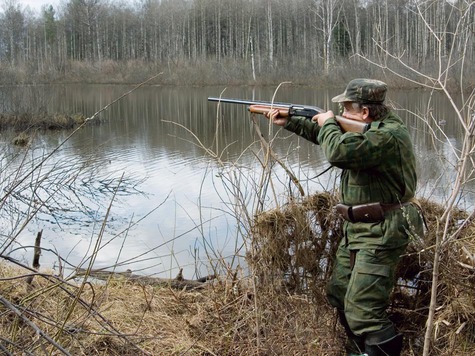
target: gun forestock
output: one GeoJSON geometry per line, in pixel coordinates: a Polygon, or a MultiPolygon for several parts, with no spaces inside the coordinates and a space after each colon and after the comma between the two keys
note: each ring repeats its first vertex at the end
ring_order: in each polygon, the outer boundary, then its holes
{"type": "Polygon", "coordinates": [[[253,104],[248,107],[248,110],[253,113],[262,114],[267,114],[271,109],[275,109],[279,110],[279,116],[282,117],[286,117],[290,116],[289,109],[290,108],[286,106],[282,106],[276,105],[278,106],[267,105],[257,104],[253,104]]]}

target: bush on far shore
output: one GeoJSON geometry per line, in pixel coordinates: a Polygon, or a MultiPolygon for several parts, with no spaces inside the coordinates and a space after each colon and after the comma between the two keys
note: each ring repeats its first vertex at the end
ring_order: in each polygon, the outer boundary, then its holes
{"type": "MultiPolygon", "coordinates": [[[[39,70],[34,63],[26,63],[12,67],[7,63],[0,64],[0,84],[9,85],[71,83],[110,84],[121,84],[140,83],[159,73],[163,73],[154,80],[152,84],[169,85],[205,86],[210,85],[277,85],[282,82],[289,81],[296,85],[315,85],[325,88],[340,87],[356,77],[370,77],[386,81],[391,87],[402,88],[414,87],[416,85],[388,71],[382,70],[361,58],[355,57],[334,62],[328,73],[320,64],[311,65],[297,60],[291,63],[269,63],[264,60],[259,63],[254,63],[254,74],[252,63],[248,61],[241,61],[230,59],[188,62],[180,61],[170,61],[163,63],[149,62],[141,60],[92,62],[80,61],[68,61],[60,67],[44,66],[39,70]]],[[[468,90],[475,85],[475,69],[469,66],[461,69],[454,66],[451,70],[455,72],[463,69],[466,73],[463,77],[466,81],[464,90],[468,90]]],[[[449,76],[451,81],[450,88],[459,91],[460,85],[455,78],[460,76],[449,76]]],[[[437,72],[437,63],[432,66],[424,69],[427,73],[437,72]]],[[[403,70],[400,64],[396,63],[392,65],[403,70]]],[[[411,73],[407,73],[409,79],[411,73]]]]}

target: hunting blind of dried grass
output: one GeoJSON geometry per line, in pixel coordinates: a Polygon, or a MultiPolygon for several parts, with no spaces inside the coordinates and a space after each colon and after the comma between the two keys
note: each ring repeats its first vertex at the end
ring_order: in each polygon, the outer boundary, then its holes
{"type": "MultiPolygon", "coordinates": [[[[247,257],[251,274],[246,276],[238,269],[204,284],[202,288],[190,290],[144,284],[114,274],[104,283],[92,283],[78,278],[69,280],[49,274],[36,274],[31,285],[27,283],[27,276],[35,271],[5,263],[0,267],[1,323],[0,333],[2,349],[7,354],[20,354],[129,355],[143,354],[158,355],[342,355],[343,333],[333,311],[325,301],[325,283],[330,274],[334,255],[341,233],[341,221],[332,210],[335,199],[330,193],[321,193],[306,198],[301,202],[290,201],[283,209],[268,211],[256,216],[252,230],[252,243],[247,257]]],[[[437,332],[433,348],[434,355],[470,355],[475,353],[475,262],[475,226],[473,222],[459,231],[458,239],[444,247],[436,318],[437,332]]],[[[389,313],[406,336],[404,355],[420,355],[423,342],[423,331],[430,297],[430,277],[437,220],[443,208],[434,203],[421,201],[428,227],[425,239],[412,242],[399,271],[398,287],[394,292],[389,313]]],[[[463,211],[453,211],[452,231],[459,229],[458,221],[467,216],[463,211]]]]}

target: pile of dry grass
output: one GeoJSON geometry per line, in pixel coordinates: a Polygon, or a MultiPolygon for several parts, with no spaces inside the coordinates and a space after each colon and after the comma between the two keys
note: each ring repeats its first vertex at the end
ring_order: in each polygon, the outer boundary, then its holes
{"type": "Polygon", "coordinates": [[[86,119],[84,115],[80,114],[76,114],[72,115],[55,113],[56,114],[49,114],[44,112],[38,113],[25,112],[21,114],[12,114],[0,113],[0,130],[12,129],[19,133],[12,139],[11,144],[18,146],[27,146],[31,141],[32,132],[36,130],[70,130],[75,128],[84,123],[86,119]]]}
{"type": "Polygon", "coordinates": [[[85,122],[85,116],[81,114],[76,114],[72,115],[56,113],[55,114],[51,114],[44,112],[33,113],[31,112],[24,112],[20,114],[10,113],[11,114],[3,113],[0,114],[0,129],[29,130],[33,129],[50,130],[72,129],[85,122]]]}
{"type": "MultiPolygon", "coordinates": [[[[451,216],[449,230],[450,240],[439,248],[440,262],[438,283],[437,306],[435,317],[435,328],[434,353],[438,355],[475,355],[475,221],[464,211],[453,209],[451,216]]],[[[405,265],[419,266],[419,271],[413,280],[409,275],[406,281],[406,285],[411,285],[411,282],[415,282],[419,288],[417,297],[412,299],[413,304],[406,307],[405,324],[410,324],[415,315],[421,314],[425,317],[425,311],[430,299],[429,291],[434,257],[434,248],[437,234],[441,234],[441,227],[438,219],[443,215],[444,207],[427,200],[421,200],[427,225],[427,231],[423,241],[411,245],[407,258],[403,261],[405,265]]],[[[425,325],[425,318],[419,316],[420,323],[412,328],[411,332],[418,335],[425,325]]]]}
{"type": "Polygon", "coordinates": [[[284,208],[265,212],[256,217],[253,232],[251,248],[248,254],[248,262],[254,273],[258,278],[261,285],[278,287],[284,284],[285,288],[293,293],[310,293],[316,301],[324,301],[323,288],[330,274],[334,256],[342,235],[342,222],[333,210],[336,198],[329,193],[322,193],[306,197],[302,202],[289,202],[284,208]]]}
{"type": "MultiPolygon", "coordinates": [[[[340,219],[332,209],[336,198],[327,193],[320,193],[306,198],[302,203],[291,202],[282,209],[266,212],[257,217],[253,232],[252,248],[250,252],[249,263],[263,285],[278,290],[283,288],[293,293],[308,295],[320,307],[324,302],[325,285],[333,265],[332,258],[342,235],[340,219]]],[[[437,355],[464,355],[475,354],[475,227],[473,221],[460,231],[460,223],[468,217],[464,211],[453,210],[449,229],[451,233],[458,231],[457,237],[441,249],[441,269],[439,278],[438,305],[435,322],[436,326],[436,336],[433,347],[437,355]]],[[[398,270],[398,282],[391,299],[390,315],[400,330],[407,336],[406,354],[421,354],[425,327],[429,306],[436,234],[441,233],[438,221],[444,210],[442,206],[423,199],[421,205],[427,225],[427,231],[423,239],[413,240],[410,244],[406,253],[403,257],[398,270]]]]}

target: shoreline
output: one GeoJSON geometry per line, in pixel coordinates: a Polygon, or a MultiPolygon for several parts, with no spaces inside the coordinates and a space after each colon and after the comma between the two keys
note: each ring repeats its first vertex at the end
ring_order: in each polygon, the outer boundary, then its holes
{"type": "MultiPolygon", "coordinates": [[[[136,85],[157,77],[144,85],[153,86],[199,87],[222,86],[254,86],[261,87],[276,86],[285,82],[295,86],[317,86],[325,89],[342,88],[353,78],[371,78],[385,81],[390,89],[413,89],[426,87],[438,90],[438,86],[432,86],[427,83],[418,83],[415,78],[410,77],[404,78],[393,73],[389,70],[384,70],[368,63],[354,63],[350,60],[343,63],[335,64],[333,69],[328,74],[322,73],[315,68],[295,67],[290,71],[276,66],[262,69],[254,79],[248,63],[224,63],[211,61],[197,64],[186,63],[173,68],[157,63],[149,63],[137,61],[129,62],[86,63],[80,62],[69,62],[66,70],[60,71],[52,69],[36,70],[25,65],[14,68],[0,66],[0,70],[3,74],[0,80],[0,86],[71,85],[136,85]]],[[[465,82],[462,88],[455,76],[448,79],[447,86],[452,92],[470,91],[475,84],[475,79],[469,80],[470,76],[464,76],[465,82]]],[[[426,68],[425,72],[429,75],[434,71],[426,68]]]]}

